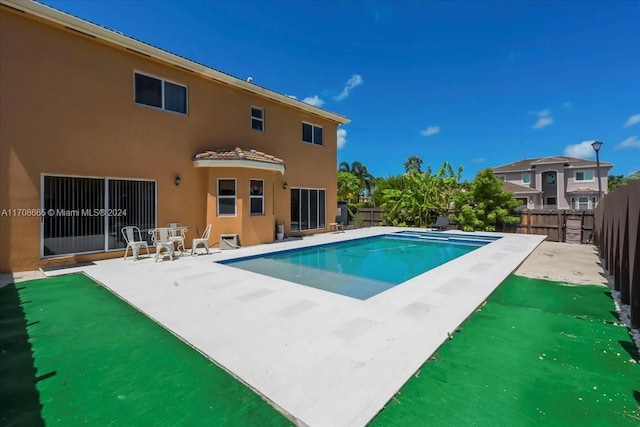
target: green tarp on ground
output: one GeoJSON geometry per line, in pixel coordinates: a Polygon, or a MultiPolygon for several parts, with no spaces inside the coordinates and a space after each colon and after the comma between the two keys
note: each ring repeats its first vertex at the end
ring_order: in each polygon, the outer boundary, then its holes
{"type": "Polygon", "coordinates": [[[482,308],[471,316],[453,338],[440,347],[431,359],[411,378],[373,421],[371,426],[513,426],[534,425],[557,426],[607,426],[640,425],[640,366],[633,361],[638,359],[637,351],[625,327],[619,324],[608,288],[600,286],[573,286],[549,281],[510,276],[496,291],[482,308]]]}
{"type": "Polygon", "coordinates": [[[6,286],[0,290],[0,424],[7,426],[103,426],[110,425],[135,426],[269,426],[290,425],[289,421],[251,390],[161,327],[83,275],[69,275],[6,286]]]}
{"type": "MultiPolygon", "coordinates": [[[[97,284],[82,275],[70,275],[10,285],[0,290],[0,424],[5,426],[74,425],[253,426],[290,425],[287,420],[252,391],[184,343],[97,284]]],[[[631,361],[639,357],[626,329],[618,323],[608,288],[597,286],[569,286],[560,283],[510,276],[492,295],[485,306],[471,316],[451,341],[447,341],[370,424],[374,426],[511,426],[534,425],[557,426],[607,426],[640,425],[640,365],[631,361]]]]}

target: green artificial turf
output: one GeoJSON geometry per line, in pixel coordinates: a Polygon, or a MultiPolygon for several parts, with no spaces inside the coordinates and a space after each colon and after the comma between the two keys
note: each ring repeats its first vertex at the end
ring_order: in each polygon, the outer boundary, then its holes
{"type": "Polygon", "coordinates": [[[451,340],[446,341],[377,416],[369,425],[376,426],[520,426],[529,425],[560,426],[607,426],[640,425],[640,366],[633,361],[638,359],[637,351],[625,327],[618,324],[609,290],[601,286],[570,286],[562,283],[519,277],[512,274],[495,292],[483,307],[469,318],[451,340]]]}
{"type": "Polygon", "coordinates": [[[139,426],[270,426],[292,425],[287,419],[246,386],[138,311],[83,275],[67,275],[9,285],[0,290],[0,423],[5,426],[104,426],[108,425],[139,426]]]}

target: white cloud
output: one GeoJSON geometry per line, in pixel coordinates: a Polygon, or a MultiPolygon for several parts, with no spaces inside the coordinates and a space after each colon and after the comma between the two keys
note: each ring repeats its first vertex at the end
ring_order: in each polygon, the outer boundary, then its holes
{"type": "Polygon", "coordinates": [[[441,130],[439,126],[430,126],[425,129],[421,131],[420,130],[421,135],[426,137],[437,134],[441,131],[439,130],[441,130]]]}
{"type": "Polygon", "coordinates": [[[573,106],[571,102],[566,102],[563,104],[563,108],[567,111],[571,111],[573,110],[573,106]]]}
{"type": "Polygon", "coordinates": [[[284,95],[295,100],[299,99],[295,96],[293,95],[286,95],[286,94],[284,95]]]}
{"type": "Polygon", "coordinates": [[[476,164],[483,163],[486,161],[486,158],[482,157],[479,157],[472,159],[471,162],[476,164]]]}
{"type": "Polygon", "coordinates": [[[316,95],[312,97],[307,97],[302,100],[302,102],[318,107],[320,107],[326,102],[321,99],[320,99],[318,95],[316,95]]]}
{"type": "Polygon", "coordinates": [[[346,129],[339,128],[337,131],[337,148],[339,149],[343,148],[346,144],[347,140],[346,139],[347,133],[346,129]]]}
{"type": "Polygon", "coordinates": [[[335,101],[339,101],[348,97],[352,89],[362,84],[363,82],[362,76],[354,73],[346,83],[341,93],[333,98],[335,101]]]}
{"type": "Polygon", "coordinates": [[[640,114],[636,114],[631,116],[630,116],[626,123],[625,123],[623,127],[627,128],[639,123],[640,123],[640,114]]]}
{"type": "Polygon", "coordinates": [[[538,115],[538,120],[532,126],[533,129],[540,129],[550,125],[553,123],[553,119],[550,115],[550,111],[548,109],[540,111],[533,111],[529,114],[538,115]]]}
{"type": "Polygon", "coordinates": [[[631,136],[618,144],[614,146],[614,150],[640,148],[640,139],[636,136],[631,136]]]}
{"type": "Polygon", "coordinates": [[[595,152],[591,144],[595,141],[593,140],[587,140],[589,141],[584,141],[578,144],[565,146],[564,155],[569,157],[582,158],[589,158],[595,156],[595,152]]]}

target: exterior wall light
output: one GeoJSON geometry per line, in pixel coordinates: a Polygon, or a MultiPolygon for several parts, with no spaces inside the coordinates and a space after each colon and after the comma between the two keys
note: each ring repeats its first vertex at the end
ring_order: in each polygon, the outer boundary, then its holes
{"type": "Polygon", "coordinates": [[[282,188],[285,190],[287,190],[288,186],[287,182],[284,182],[282,188]]]}
{"type": "Polygon", "coordinates": [[[181,177],[178,175],[177,174],[174,180],[175,185],[178,186],[181,184],[181,177]]]}

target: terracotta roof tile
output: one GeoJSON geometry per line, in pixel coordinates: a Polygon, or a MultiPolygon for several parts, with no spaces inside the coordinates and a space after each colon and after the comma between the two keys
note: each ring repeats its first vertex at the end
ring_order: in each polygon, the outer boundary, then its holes
{"type": "Polygon", "coordinates": [[[230,149],[209,150],[196,154],[194,160],[243,160],[284,165],[285,164],[284,160],[268,154],[252,149],[245,149],[238,147],[230,149]]]}

